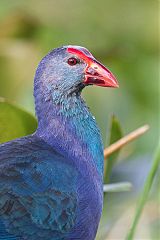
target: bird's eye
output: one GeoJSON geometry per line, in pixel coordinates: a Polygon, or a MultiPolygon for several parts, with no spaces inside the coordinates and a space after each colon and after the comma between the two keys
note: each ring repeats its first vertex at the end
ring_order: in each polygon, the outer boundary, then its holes
{"type": "Polygon", "coordinates": [[[68,59],[68,64],[72,66],[77,64],[78,62],[78,60],[76,58],[72,57],[68,59]]]}

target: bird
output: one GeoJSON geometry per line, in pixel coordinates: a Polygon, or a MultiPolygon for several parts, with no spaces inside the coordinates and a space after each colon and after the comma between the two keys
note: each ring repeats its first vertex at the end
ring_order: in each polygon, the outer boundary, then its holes
{"type": "Polygon", "coordinates": [[[103,165],[104,161],[103,150],[103,145],[100,132],[95,119],[92,115],[81,94],[82,90],[87,86],[92,85],[117,88],[118,82],[115,77],[106,67],[96,60],[93,56],[86,48],[73,45],[68,45],[51,50],[40,62],[36,71],[34,81],[34,89],[35,109],[38,122],[38,126],[36,130],[33,134],[4,143],[0,145],[0,239],[12,240],[91,240],[95,239],[102,211],[103,203],[103,165]]]}

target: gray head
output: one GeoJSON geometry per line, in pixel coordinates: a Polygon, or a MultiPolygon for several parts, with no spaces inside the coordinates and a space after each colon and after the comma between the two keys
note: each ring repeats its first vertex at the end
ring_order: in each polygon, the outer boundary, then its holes
{"type": "Polygon", "coordinates": [[[111,72],[93,57],[93,56],[86,48],[77,46],[72,46],[64,46],[53,50],[42,59],[37,69],[35,77],[34,89],[34,93],[36,105],[40,105],[48,99],[52,98],[55,102],[60,100],[64,97],[72,96],[72,94],[79,95],[81,91],[85,86],[90,85],[96,85],[106,87],[119,87],[116,79],[111,72]]]}

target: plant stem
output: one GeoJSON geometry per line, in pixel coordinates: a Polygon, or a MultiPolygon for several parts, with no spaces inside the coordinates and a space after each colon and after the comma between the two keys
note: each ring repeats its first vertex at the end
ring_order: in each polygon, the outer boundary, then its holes
{"type": "Polygon", "coordinates": [[[120,183],[116,183],[104,184],[103,187],[103,191],[106,192],[121,192],[130,191],[132,187],[132,184],[129,182],[118,182],[120,183]]]}
{"type": "Polygon", "coordinates": [[[121,148],[125,145],[142,135],[147,131],[148,131],[149,127],[148,125],[145,125],[141,127],[130,133],[122,138],[116,142],[112,144],[108,147],[104,149],[104,157],[105,159],[114,152],[121,148]]]}
{"type": "Polygon", "coordinates": [[[158,167],[160,162],[160,143],[158,147],[159,148],[157,148],[151,169],[147,177],[142,194],[139,200],[136,211],[134,219],[129,232],[126,238],[126,240],[133,240],[134,238],[135,233],[136,229],[137,226],[142,212],[145,204],[147,200],[149,193],[150,190],[155,176],[157,171],[158,171],[158,167]]]}

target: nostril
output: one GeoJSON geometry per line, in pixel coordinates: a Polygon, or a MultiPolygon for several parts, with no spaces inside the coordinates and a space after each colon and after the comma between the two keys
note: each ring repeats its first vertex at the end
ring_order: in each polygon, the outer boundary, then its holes
{"type": "Polygon", "coordinates": [[[90,68],[92,67],[88,68],[86,72],[89,74],[96,76],[100,75],[95,71],[95,68],[90,68]]]}
{"type": "Polygon", "coordinates": [[[102,76],[94,69],[96,68],[92,69],[94,68],[88,68],[86,72],[88,74],[94,76],[100,76],[98,77],[102,76]]]}
{"type": "Polygon", "coordinates": [[[90,67],[87,69],[87,73],[92,74],[94,74],[94,69],[90,67]]]}

